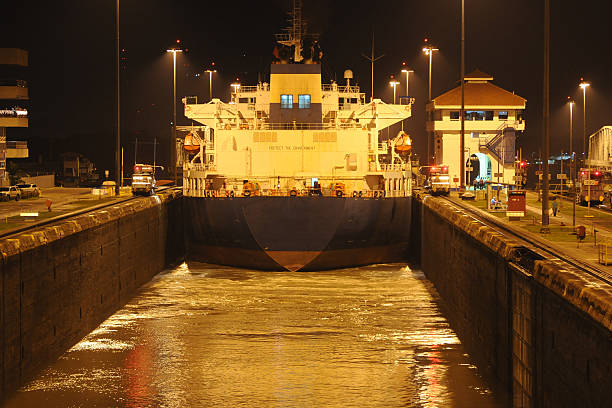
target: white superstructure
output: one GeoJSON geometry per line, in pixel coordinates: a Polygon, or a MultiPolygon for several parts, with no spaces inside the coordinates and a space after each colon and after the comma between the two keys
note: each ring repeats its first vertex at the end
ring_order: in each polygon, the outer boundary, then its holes
{"type": "MultiPolygon", "coordinates": [[[[315,180],[324,188],[332,182],[345,182],[348,195],[353,191],[387,190],[388,194],[408,194],[411,188],[409,168],[393,148],[394,140],[379,141],[379,131],[393,124],[410,117],[412,104],[400,105],[387,104],[378,99],[365,103],[365,94],[356,86],[332,84],[320,85],[320,75],[288,74],[275,75],[273,70],[271,85],[263,83],[250,87],[242,86],[234,91],[229,102],[214,99],[208,103],[199,104],[195,98],[184,98],[185,116],[205,126],[204,134],[199,135],[201,148],[190,162],[184,165],[184,194],[200,196],[208,189],[240,192],[244,180],[257,181],[263,191],[296,189],[301,191],[313,186],[315,180]],[[292,95],[294,101],[300,100],[300,96],[308,95],[309,105],[315,105],[320,100],[320,119],[301,122],[284,120],[279,122],[272,121],[274,104],[281,104],[280,95],[292,95]],[[279,80],[281,90],[274,91],[274,80],[279,80]],[[317,84],[321,96],[315,95],[317,84]]],[[[309,109],[299,102],[285,109],[309,109]]]]}

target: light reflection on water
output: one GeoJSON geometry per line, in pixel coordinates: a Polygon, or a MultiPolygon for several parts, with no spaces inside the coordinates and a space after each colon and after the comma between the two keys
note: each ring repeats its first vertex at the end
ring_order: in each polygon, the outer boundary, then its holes
{"type": "Polygon", "coordinates": [[[327,272],[260,272],[201,264],[183,265],[159,275],[125,306],[22,389],[6,405],[10,407],[44,406],[49,407],[188,407],[192,406],[251,407],[323,406],[330,407],[501,407],[480,378],[436,304],[436,293],[421,272],[399,264],[381,265],[327,272]]]}

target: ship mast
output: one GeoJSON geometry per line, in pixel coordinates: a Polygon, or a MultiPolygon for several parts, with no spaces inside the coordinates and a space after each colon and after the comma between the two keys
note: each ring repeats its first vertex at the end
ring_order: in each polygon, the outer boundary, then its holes
{"type": "Polygon", "coordinates": [[[294,47],[294,61],[299,63],[302,59],[301,50],[302,52],[303,25],[302,20],[302,0],[293,0],[293,10],[289,13],[291,26],[285,29],[287,33],[275,35],[278,42],[289,47],[294,47]]]}
{"type": "Polygon", "coordinates": [[[374,97],[374,62],[378,61],[380,59],[386,55],[384,54],[383,54],[377,57],[375,57],[374,48],[374,32],[372,32],[372,38],[371,57],[367,56],[363,54],[361,55],[365,58],[371,63],[371,97],[370,101],[373,101],[374,97]]]}
{"type": "Polygon", "coordinates": [[[289,20],[290,26],[284,29],[285,32],[280,34],[275,34],[276,41],[281,44],[291,48],[293,46],[293,62],[298,63],[302,62],[304,59],[302,52],[304,45],[304,40],[308,38],[314,40],[318,39],[318,35],[310,34],[306,34],[306,24],[302,18],[302,0],[293,0],[293,8],[291,12],[289,12],[289,20]]]}

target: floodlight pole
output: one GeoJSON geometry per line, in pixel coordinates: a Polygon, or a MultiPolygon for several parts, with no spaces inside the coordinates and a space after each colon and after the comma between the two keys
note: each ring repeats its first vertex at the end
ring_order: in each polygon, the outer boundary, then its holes
{"type": "Polygon", "coordinates": [[[465,137],[465,123],[464,119],[465,101],[465,83],[464,79],[465,75],[465,19],[464,0],[462,0],[461,3],[461,71],[460,75],[461,89],[461,100],[460,119],[461,123],[460,138],[460,184],[459,191],[460,193],[465,190],[465,137]]]}
{"type": "Polygon", "coordinates": [[[574,102],[570,99],[569,106],[570,111],[569,122],[569,126],[570,148],[570,157],[571,161],[570,166],[570,177],[572,181],[573,200],[572,211],[572,226],[575,226],[575,217],[576,195],[576,185],[575,174],[576,176],[575,159],[573,149],[573,108],[574,102]]]}
{"type": "Polygon", "coordinates": [[[543,176],[542,218],[541,233],[550,233],[548,208],[549,206],[549,164],[548,159],[550,155],[550,141],[549,132],[550,128],[549,107],[549,97],[550,85],[549,81],[550,71],[550,0],[545,0],[544,20],[544,74],[543,117],[544,124],[543,141],[543,146],[544,150],[542,159],[543,163],[543,176]]]}
{"type": "Polygon", "coordinates": [[[120,46],[119,23],[120,0],[116,0],[116,81],[117,113],[116,145],[115,148],[115,164],[116,186],[116,193],[119,194],[120,190],[121,175],[120,158],[120,46]]]}

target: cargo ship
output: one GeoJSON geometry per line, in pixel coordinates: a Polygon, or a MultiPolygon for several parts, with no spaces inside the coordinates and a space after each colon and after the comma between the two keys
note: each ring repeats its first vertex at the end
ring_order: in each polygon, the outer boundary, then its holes
{"type": "Polygon", "coordinates": [[[373,98],[368,102],[358,86],[351,84],[352,71],[344,71],[345,84],[322,83],[320,50],[317,37],[304,33],[298,0],[291,16],[294,25],[281,34],[277,34],[269,80],[253,86],[234,84],[228,103],[215,98],[199,104],[196,97],[183,97],[185,116],[197,123],[184,138],[184,149],[191,154],[183,164],[183,187],[187,252],[187,260],[265,270],[313,271],[404,260],[408,251],[411,210],[412,178],[410,163],[411,140],[404,132],[389,136],[389,127],[410,117],[413,100],[406,98],[399,104],[388,104],[373,98]]]}

